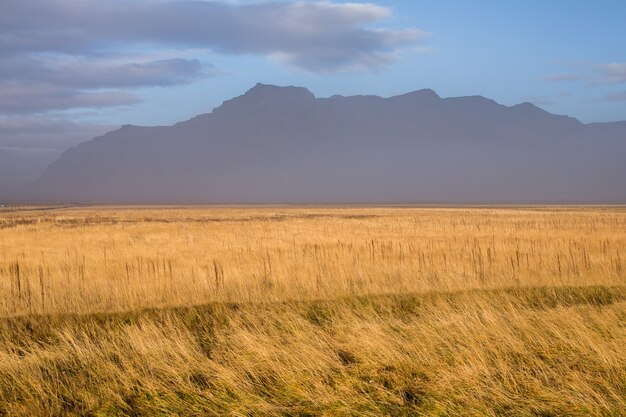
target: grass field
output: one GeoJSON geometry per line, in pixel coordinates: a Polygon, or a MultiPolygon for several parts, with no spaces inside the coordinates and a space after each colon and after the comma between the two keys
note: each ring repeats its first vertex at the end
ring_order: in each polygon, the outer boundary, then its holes
{"type": "Polygon", "coordinates": [[[626,416],[626,207],[414,208],[403,207],[191,207],[5,208],[0,210],[0,415],[277,415],[303,416],[324,415],[595,415],[626,416]]]}

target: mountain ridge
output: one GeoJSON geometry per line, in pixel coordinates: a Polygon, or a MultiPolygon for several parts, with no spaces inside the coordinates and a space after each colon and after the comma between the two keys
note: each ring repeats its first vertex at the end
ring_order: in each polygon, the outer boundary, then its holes
{"type": "Polygon", "coordinates": [[[626,202],[626,187],[618,180],[626,177],[626,122],[585,124],[572,117],[552,114],[530,103],[505,106],[482,96],[441,98],[434,90],[424,89],[385,98],[370,95],[317,98],[305,87],[283,87],[258,83],[242,95],[226,101],[212,111],[172,125],[151,127],[127,125],[69,149],[21,194],[24,200],[50,199],[59,201],[128,202],[173,201],[236,203],[261,202],[371,202],[376,203],[413,202],[473,202],[496,203],[548,202],[598,203],[626,202]]]}

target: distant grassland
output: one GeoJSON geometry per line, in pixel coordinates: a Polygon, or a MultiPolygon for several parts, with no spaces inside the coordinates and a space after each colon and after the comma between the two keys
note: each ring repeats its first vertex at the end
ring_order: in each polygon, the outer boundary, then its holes
{"type": "Polygon", "coordinates": [[[420,415],[626,415],[626,208],[617,207],[424,208],[326,207],[172,207],[34,208],[0,210],[0,415],[420,415]]]}

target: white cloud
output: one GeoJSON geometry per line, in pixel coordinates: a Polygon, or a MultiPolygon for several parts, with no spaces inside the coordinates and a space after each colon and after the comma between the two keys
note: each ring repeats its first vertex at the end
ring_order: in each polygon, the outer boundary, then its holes
{"type": "Polygon", "coordinates": [[[97,123],[79,123],[60,117],[49,117],[28,115],[0,118],[0,148],[7,149],[51,149],[62,150],[105,133],[115,128],[117,126],[97,123]]]}
{"type": "Polygon", "coordinates": [[[581,79],[581,77],[576,74],[564,73],[562,74],[555,74],[543,77],[542,80],[545,81],[551,82],[572,81],[577,81],[581,79]]]}
{"type": "Polygon", "coordinates": [[[626,63],[611,63],[607,64],[598,65],[597,69],[600,75],[601,81],[604,83],[615,84],[626,83],[626,63]]]}
{"type": "Polygon", "coordinates": [[[339,70],[360,61],[377,61],[369,57],[390,52],[399,47],[415,44],[425,37],[427,33],[414,29],[378,30],[368,26],[390,17],[390,9],[367,3],[297,2],[275,2],[243,5],[217,1],[142,2],[134,3],[117,1],[95,2],[48,0],[30,0],[27,7],[22,0],[4,0],[2,17],[0,17],[0,49],[3,53],[28,52],[52,52],[70,54],[89,54],[103,47],[128,46],[132,44],[150,44],[157,46],[202,47],[229,54],[258,54],[266,56],[281,54],[295,57],[289,62],[306,70],[317,71],[322,65],[309,57],[316,56],[322,59],[326,70],[339,70]]]}
{"type": "Polygon", "coordinates": [[[288,66],[315,73],[380,69],[393,61],[399,49],[416,47],[429,34],[412,28],[392,30],[372,27],[391,16],[391,9],[368,3],[333,3],[328,1],[272,2],[245,4],[222,1],[129,1],[114,0],[103,2],[76,0],[3,0],[0,24],[0,111],[6,114],[34,112],[81,107],[100,107],[130,104],[139,100],[135,96],[121,89],[182,84],[216,74],[216,68],[190,55],[171,52],[179,50],[211,51],[224,54],[248,54],[259,55],[288,66]],[[132,50],[153,51],[151,58],[145,54],[133,54],[132,50]]]}

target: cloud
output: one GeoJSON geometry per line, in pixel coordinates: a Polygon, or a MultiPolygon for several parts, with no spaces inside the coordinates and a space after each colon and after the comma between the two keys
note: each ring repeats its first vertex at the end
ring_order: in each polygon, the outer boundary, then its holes
{"type": "Polygon", "coordinates": [[[137,57],[77,57],[70,55],[56,55],[51,57],[27,56],[12,57],[0,62],[0,79],[6,80],[30,82],[39,81],[54,84],[60,87],[83,89],[118,88],[127,88],[153,86],[165,86],[185,83],[204,76],[210,71],[196,59],[186,59],[178,58],[147,61],[137,57]]]}
{"type": "Polygon", "coordinates": [[[76,0],[4,0],[2,16],[0,22],[0,53],[27,52],[51,52],[67,54],[89,54],[100,46],[143,44],[155,46],[194,47],[207,48],[224,54],[253,54],[289,57],[284,62],[309,71],[335,71],[356,66],[376,66],[385,61],[384,57],[399,47],[415,44],[426,37],[427,33],[414,29],[382,30],[369,27],[391,16],[389,8],[364,3],[296,2],[274,2],[248,5],[216,1],[136,2],[115,1],[91,2],[76,0]]]}
{"type": "Polygon", "coordinates": [[[217,70],[207,63],[178,51],[191,49],[200,55],[207,51],[233,55],[259,55],[288,66],[315,73],[377,69],[389,65],[402,47],[415,48],[428,34],[413,28],[392,30],[373,27],[392,15],[390,9],[367,3],[295,2],[273,2],[245,4],[222,1],[162,1],[158,0],[93,2],[82,0],[3,0],[0,16],[0,113],[14,114],[86,107],[97,108],[133,104],[139,99],[125,90],[146,87],[179,85],[217,74],[217,70]],[[138,54],[133,50],[152,51],[152,55],[138,54]]]}
{"type": "Polygon", "coordinates": [[[0,149],[28,150],[29,149],[62,150],[105,133],[117,127],[113,125],[94,123],[78,123],[65,118],[37,116],[14,116],[10,117],[0,118],[0,149]]]}
{"type": "Polygon", "coordinates": [[[26,56],[11,56],[0,62],[0,112],[7,114],[38,112],[84,107],[99,108],[133,104],[139,101],[138,97],[122,89],[183,84],[205,76],[213,70],[194,59],[174,58],[170,59],[146,60],[139,57],[78,57],[70,55],[38,56],[26,56]]]}
{"type": "Polygon", "coordinates": [[[626,63],[611,63],[607,64],[598,65],[596,69],[599,74],[601,82],[609,84],[617,84],[626,83],[626,63]]]}
{"type": "Polygon", "coordinates": [[[83,91],[65,88],[54,84],[44,83],[5,82],[0,84],[0,113],[12,114],[46,112],[52,110],[62,110],[76,108],[94,108],[111,107],[134,104],[140,101],[136,95],[123,91],[116,90],[104,91],[83,91]]]}
{"type": "Polygon", "coordinates": [[[605,96],[606,99],[610,101],[626,101],[626,91],[622,91],[624,92],[611,93],[605,96]]]}
{"type": "Polygon", "coordinates": [[[578,75],[574,74],[555,74],[547,76],[546,76],[541,79],[544,81],[552,82],[569,81],[577,81],[581,79],[582,78],[578,75]]]}

